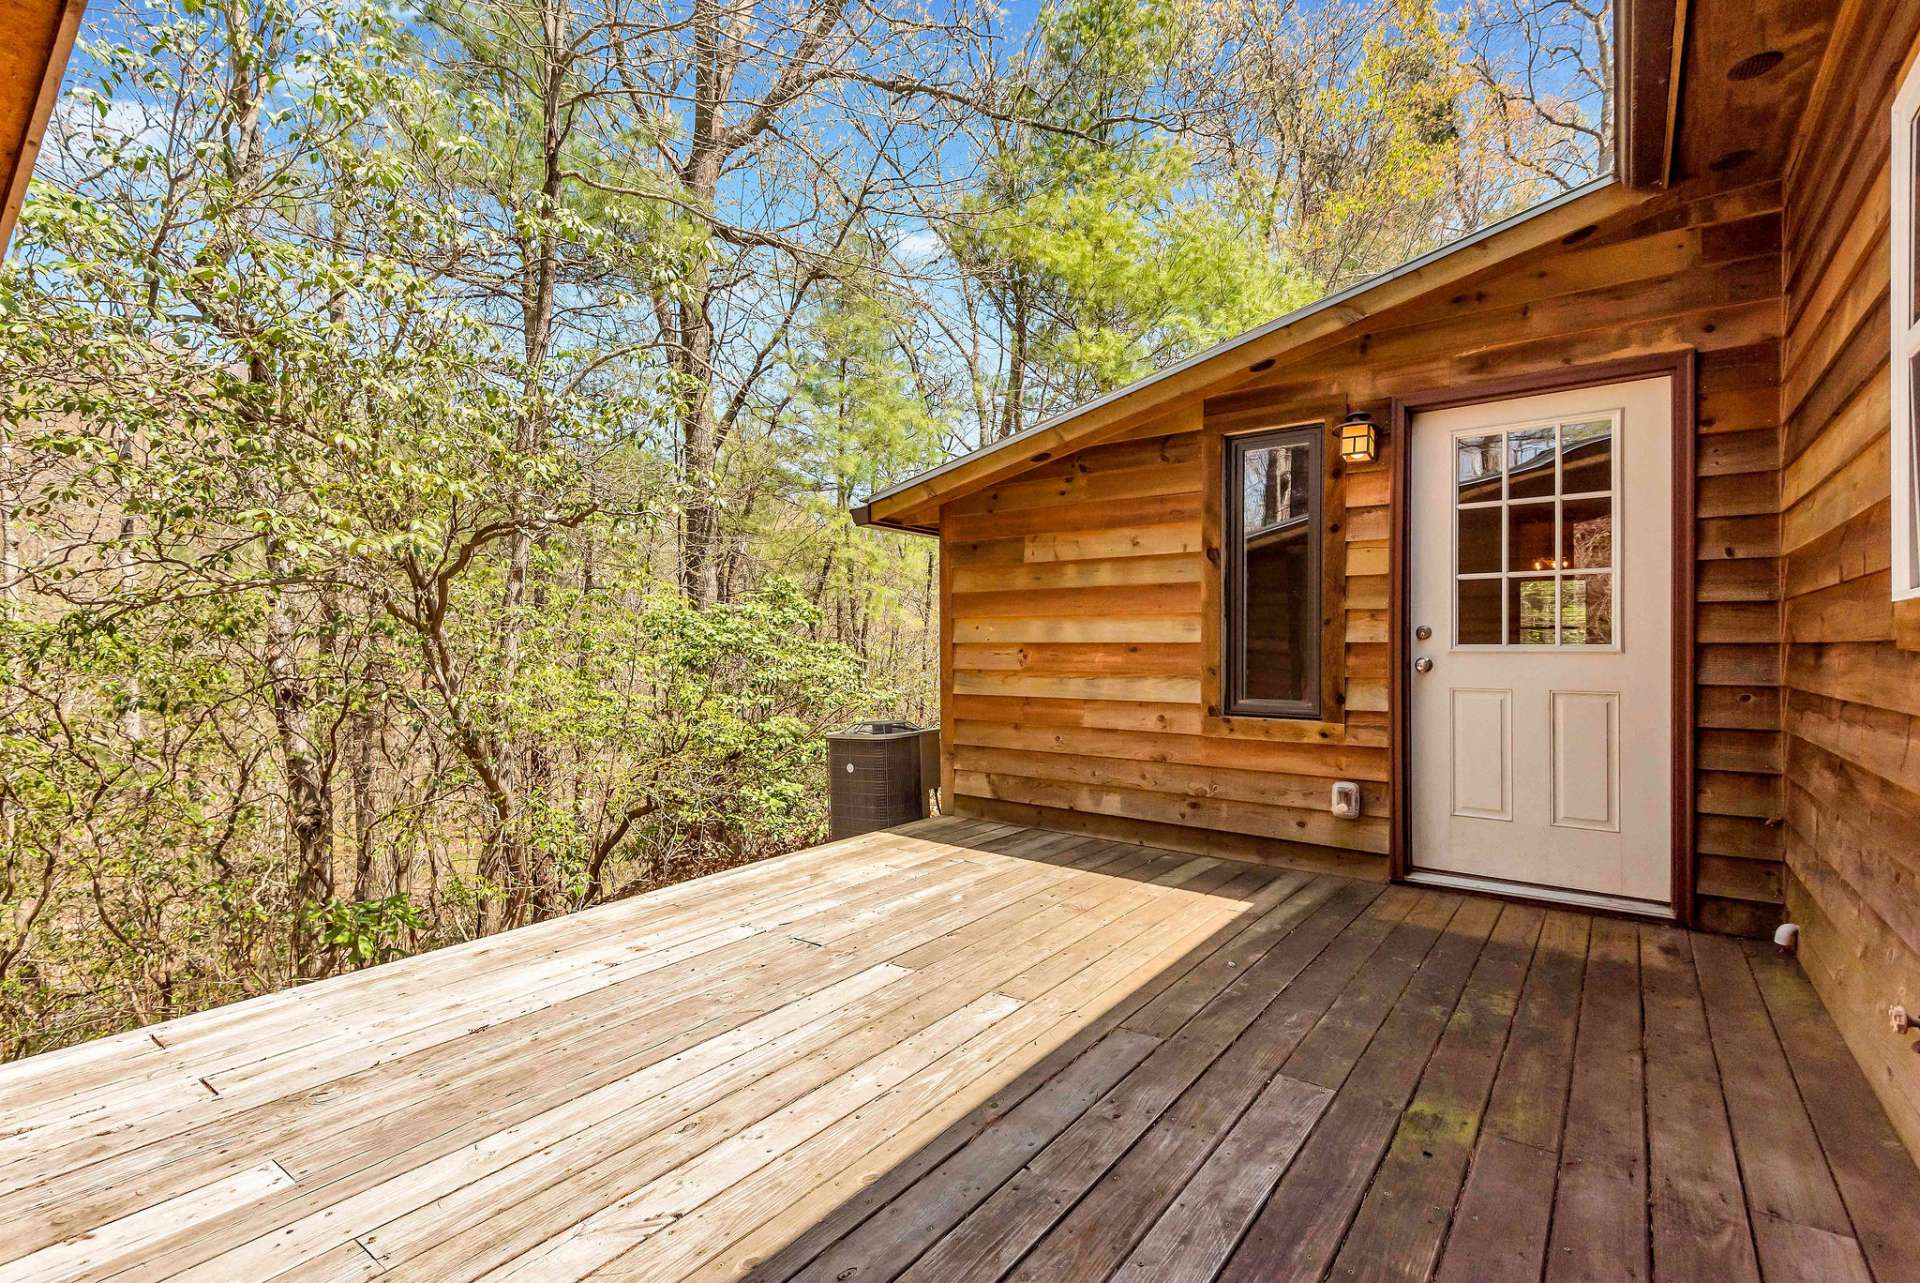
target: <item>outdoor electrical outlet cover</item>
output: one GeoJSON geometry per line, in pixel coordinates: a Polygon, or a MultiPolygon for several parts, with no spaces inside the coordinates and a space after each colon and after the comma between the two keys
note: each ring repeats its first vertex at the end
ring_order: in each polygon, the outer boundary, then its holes
{"type": "Polygon", "coordinates": [[[1361,814],[1361,801],[1358,783],[1341,781],[1333,784],[1331,805],[1333,814],[1337,817],[1345,819],[1358,819],[1361,814]]]}

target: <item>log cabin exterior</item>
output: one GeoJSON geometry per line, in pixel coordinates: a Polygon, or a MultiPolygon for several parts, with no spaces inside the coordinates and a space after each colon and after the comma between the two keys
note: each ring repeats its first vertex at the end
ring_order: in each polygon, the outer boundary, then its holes
{"type": "MultiPolygon", "coordinates": [[[[972,813],[851,839],[488,938],[0,1066],[0,1279],[376,1279],[1120,1280],[1919,1280],[1920,1199],[1913,1043],[1885,1033],[1888,1003],[1914,1000],[1920,662],[1891,437],[1894,197],[1888,109],[1920,39],[1920,5],[1687,2],[1623,8],[1622,185],[1591,189],[1173,372],[1156,400],[1079,414],[873,502],[865,518],[942,537],[947,796],[972,813]],[[1517,457],[1508,423],[1458,512],[1510,516],[1519,489],[1631,522],[1638,482],[1614,460],[1638,453],[1643,418],[1671,442],[1664,577],[1679,793],[1673,909],[1715,933],[1378,881],[1410,872],[1407,832],[1411,452],[1492,391],[1553,421],[1554,453],[1517,457]],[[1222,663],[1237,620],[1220,584],[1239,557],[1320,589],[1314,624],[1241,615],[1253,642],[1222,663]],[[1247,433],[1279,425],[1265,473],[1318,484],[1232,491],[1209,480],[1245,462],[1247,433]],[[1389,434],[1375,463],[1349,467],[1328,427],[1369,406],[1389,434]],[[1539,399],[1647,384],[1597,432],[1539,399]],[[1784,907],[1805,929],[1805,971],[1732,932],[1769,926],[1784,907]],[[1333,780],[1358,784],[1361,817],[1336,820],[1325,799],[1333,780]]],[[[1638,632],[1646,602],[1611,580],[1545,626],[1638,632]]],[[[44,122],[63,49],[0,86],[30,138],[44,122]]],[[[79,0],[0,8],[10,35],[70,37],[79,0]]],[[[1638,571],[1588,538],[1555,579],[1638,571]]],[[[32,147],[10,157],[16,198],[32,147]]]]}
{"type": "MultiPolygon", "coordinates": [[[[1377,879],[1422,880],[1659,914],[1708,931],[1753,935],[1798,923],[1805,967],[1910,1149],[1920,1154],[1920,1048],[1888,1016],[1920,1009],[1920,607],[1891,550],[1913,534],[1911,464],[1900,477],[1890,361],[1894,194],[1912,195],[1893,165],[1894,107],[1920,47],[1920,5],[1854,0],[1695,0],[1677,5],[1621,2],[1618,174],[880,494],[855,511],[862,523],[935,535],[941,546],[943,796],[959,815],[1377,879]],[[1463,564],[1438,566],[1468,508],[1446,515],[1447,424],[1515,436],[1510,423],[1611,407],[1637,387],[1656,432],[1611,429],[1672,481],[1615,479],[1613,583],[1568,574],[1578,557],[1532,563],[1560,581],[1560,638],[1567,637],[1569,588],[1609,595],[1653,578],[1667,600],[1619,604],[1629,652],[1658,652],[1660,674],[1641,664],[1626,695],[1543,689],[1547,739],[1513,739],[1523,707],[1460,678],[1426,717],[1415,661],[1464,668],[1477,648],[1414,636],[1463,564]],[[1319,434],[1318,547],[1310,565],[1320,606],[1303,716],[1244,716],[1234,674],[1238,572],[1231,509],[1251,484],[1232,462],[1250,434],[1309,425],[1319,434]],[[1561,810],[1596,770],[1608,776],[1610,823],[1646,868],[1600,897],[1526,863],[1593,837],[1555,809],[1547,845],[1456,854],[1464,788],[1510,799],[1517,770],[1561,771],[1548,790],[1561,810]],[[1477,784],[1455,767],[1446,803],[1446,750],[1482,745],[1497,730],[1507,775],[1477,784]],[[1384,436],[1371,462],[1342,459],[1340,424],[1360,414],[1384,436]],[[1597,757],[1537,760],[1539,744],[1605,742],[1597,757]],[[1337,818],[1329,798],[1338,781],[1359,786],[1360,817],[1337,818]],[[1483,857],[1505,877],[1455,877],[1483,857]]],[[[1553,657],[1523,646],[1496,661],[1554,688],[1553,657]]],[[[1510,622],[1524,610],[1512,560],[1491,567],[1510,622]]],[[[1456,629],[1470,616],[1465,577],[1452,589],[1456,629]]],[[[1509,559],[1522,536],[1512,501],[1503,514],[1509,559]]]]}

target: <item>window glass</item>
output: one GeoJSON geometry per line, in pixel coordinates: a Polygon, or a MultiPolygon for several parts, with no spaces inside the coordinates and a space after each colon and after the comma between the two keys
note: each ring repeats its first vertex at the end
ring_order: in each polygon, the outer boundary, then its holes
{"type": "MultiPolygon", "coordinates": [[[[1920,285],[1920,218],[1914,217],[1913,193],[1920,192],[1920,113],[1910,118],[1906,132],[1908,153],[1909,200],[1903,214],[1908,225],[1907,230],[1908,261],[1904,275],[1908,292],[1907,323],[1909,329],[1920,324],[1920,285]]],[[[1920,63],[1909,73],[1909,77],[1920,76],[1920,63]]]]}
{"type": "Polygon", "coordinates": [[[1562,504],[1561,533],[1561,568],[1605,568],[1612,564],[1612,504],[1609,495],[1564,500],[1562,504]]]}
{"type": "Polygon", "coordinates": [[[1502,483],[1505,440],[1501,434],[1458,438],[1456,442],[1456,472],[1459,504],[1499,500],[1502,496],[1502,483]]]}
{"type": "Polygon", "coordinates": [[[1612,607],[1611,574],[1597,574],[1564,576],[1560,582],[1560,632],[1562,645],[1605,645],[1612,641],[1612,607]]]}
{"type": "Polygon", "coordinates": [[[1513,645],[1553,645],[1555,641],[1555,579],[1552,575],[1540,576],[1510,576],[1507,581],[1509,586],[1507,641],[1513,645]]]}
{"type": "Polygon", "coordinates": [[[1890,165],[1892,174],[1890,247],[1892,388],[1890,450],[1890,568],[1891,596],[1896,600],[1920,599],[1920,215],[1915,211],[1920,204],[1920,63],[1908,70],[1892,104],[1890,165]]]}
{"type": "Polygon", "coordinates": [[[1458,569],[1461,574],[1499,572],[1503,569],[1502,532],[1501,525],[1502,509],[1498,504],[1490,507],[1462,508],[1458,511],[1458,569]]]}
{"type": "Polygon", "coordinates": [[[1567,425],[1563,430],[1562,473],[1561,494],[1595,493],[1609,491],[1612,485],[1611,422],[1603,421],[1567,425]]]}
{"type": "Polygon", "coordinates": [[[1554,472],[1556,433],[1553,424],[1509,434],[1508,498],[1549,497],[1555,493],[1555,476],[1554,472]]]}
{"type": "Polygon", "coordinates": [[[1237,714],[1317,717],[1320,643],[1320,428],[1316,426],[1231,440],[1228,444],[1227,527],[1230,533],[1229,572],[1226,576],[1229,710],[1237,714]]]}
{"type": "Polygon", "coordinates": [[[1555,508],[1552,500],[1540,502],[1516,503],[1508,506],[1508,568],[1514,570],[1550,570],[1554,568],[1555,508]]]}
{"type": "Polygon", "coordinates": [[[1503,578],[1496,576],[1490,578],[1460,581],[1458,595],[1458,641],[1464,645],[1499,645],[1502,640],[1502,606],[1503,578]]]}

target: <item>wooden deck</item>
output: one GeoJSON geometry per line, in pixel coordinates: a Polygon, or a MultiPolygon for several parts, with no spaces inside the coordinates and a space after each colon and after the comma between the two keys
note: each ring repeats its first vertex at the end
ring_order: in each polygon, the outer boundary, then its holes
{"type": "Polygon", "coordinates": [[[1796,967],[1742,941],[1472,898],[1259,868],[1011,826],[938,821],[796,854],[544,925],[0,1068],[0,1280],[721,1279],[836,1281],[1141,1280],[1909,1280],[1920,1278],[1920,1179],[1796,967]]]}

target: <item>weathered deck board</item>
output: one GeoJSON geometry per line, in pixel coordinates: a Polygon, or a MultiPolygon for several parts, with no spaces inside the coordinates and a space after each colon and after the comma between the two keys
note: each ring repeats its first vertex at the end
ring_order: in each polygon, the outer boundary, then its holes
{"type": "Polygon", "coordinates": [[[1319,1279],[1335,1257],[1399,1121],[1499,913],[1500,905],[1489,901],[1467,901],[1454,915],[1380,1028],[1344,1078],[1327,1113],[1220,1276],[1237,1283],[1280,1278],[1319,1279]]]}
{"type": "Polygon", "coordinates": [[[1012,1278],[1022,1283],[1088,1283],[1108,1277],[1183,1188],[1216,1145],[1221,1118],[1238,1118],[1270,1079],[1276,1066],[1292,1051],[1408,910],[1411,897],[1392,891],[1380,897],[1281,992],[1122,1159],[1026,1257],[1012,1278]]]}
{"type": "Polygon", "coordinates": [[[1801,969],[1763,945],[1750,945],[1748,958],[1863,1249],[1878,1283],[1920,1283],[1920,1253],[1915,1253],[1907,1219],[1920,1204],[1920,1175],[1885,1114],[1879,1109],[1870,1084],[1801,969]]]}
{"type": "Polygon", "coordinates": [[[1597,919],[1592,929],[1560,1162],[1554,1217],[1545,1274],[1549,1283],[1636,1283],[1647,1278],[1646,1128],[1643,1039],[1637,931],[1631,924],[1597,919]]]}
{"type": "Polygon", "coordinates": [[[1432,1055],[1411,1104],[1403,1114],[1331,1274],[1334,1279],[1415,1281],[1429,1278],[1438,1259],[1536,943],[1543,915],[1536,907],[1509,905],[1503,910],[1432,1055]]]}
{"type": "Polygon", "coordinates": [[[1714,1041],[1739,1051],[1722,1059],[1721,1076],[1763,1273],[1770,1278],[1817,1277],[1840,1279],[1866,1276],[1863,1261],[1859,1273],[1832,1271],[1832,1263],[1860,1255],[1853,1227],[1749,967],[1742,943],[1727,938],[1700,936],[1694,939],[1694,955],[1714,1041]]]}
{"type": "Polygon", "coordinates": [[[1909,1283],[1920,1214],[1920,1179],[1797,969],[1760,951],[1672,930],[994,824],[943,820],[826,847],[572,918],[0,1069],[0,1283],[51,1280],[730,1280],[879,1283],[889,1280],[1228,1280],[1800,1277],[1909,1283]]]}
{"type": "MultiPolygon", "coordinates": [[[[1735,1153],[1720,1087],[1720,1076],[1700,997],[1689,940],[1682,930],[1642,928],[1643,1005],[1647,1022],[1660,1034],[1646,1041],[1646,1061],[1652,1231],[1656,1280],[1720,1279],[1730,1283],[1757,1282],[1759,1276],[1735,1153]]],[[[1726,1044],[1727,1055],[1743,1055],[1740,1045],[1726,1044]]]]}
{"type": "Polygon", "coordinates": [[[1554,1198],[1558,1158],[1590,926],[1585,917],[1555,911],[1545,918],[1493,1087],[1437,1277],[1440,1283],[1501,1283],[1538,1279],[1542,1272],[1554,1198]]]}

